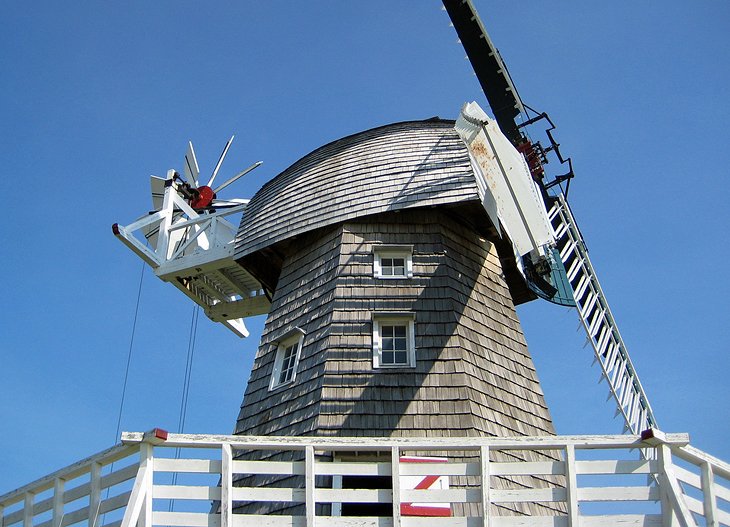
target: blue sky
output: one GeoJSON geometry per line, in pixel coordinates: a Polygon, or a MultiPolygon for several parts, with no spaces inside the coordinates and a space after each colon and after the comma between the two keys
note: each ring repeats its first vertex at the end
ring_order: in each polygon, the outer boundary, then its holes
{"type": "MultiPolygon", "coordinates": [[[[112,222],[128,223],[149,209],[149,174],[163,176],[168,168],[180,168],[187,141],[193,139],[203,174],[211,171],[228,136],[237,134],[219,178],[228,177],[258,160],[264,165],[228,189],[226,197],[249,197],[267,180],[311,150],[338,137],[391,122],[432,117],[455,118],[463,102],[485,100],[439,1],[415,2],[233,2],[1,3],[0,147],[6,211],[0,237],[4,273],[0,341],[0,494],[113,444],[142,263],[110,234],[112,222]]],[[[730,3],[669,1],[661,4],[562,2],[520,3],[475,1],[525,103],[552,115],[564,153],[572,156],[577,174],[569,196],[602,284],[662,429],[690,433],[695,446],[730,460],[728,409],[730,333],[727,230],[730,225],[726,128],[730,111],[727,99],[730,3]]],[[[138,432],[157,426],[176,432],[193,305],[176,289],[155,279],[149,269],[144,276],[121,429],[138,432]]],[[[582,335],[576,313],[539,301],[518,309],[559,434],[619,433],[621,428],[582,335]]],[[[251,320],[252,337],[243,340],[202,317],[198,326],[186,432],[225,433],[232,431],[263,321],[251,320]]]]}

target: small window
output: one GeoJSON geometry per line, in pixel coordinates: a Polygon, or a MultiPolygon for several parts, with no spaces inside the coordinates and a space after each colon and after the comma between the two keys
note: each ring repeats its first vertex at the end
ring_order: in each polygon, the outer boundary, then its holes
{"type": "Polygon", "coordinates": [[[415,349],[414,318],[413,314],[393,313],[380,313],[373,316],[373,367],[378,368],[392,368],[415,367],[415,349]]]}
{"type": "Polygon", "coordinates": [[[278,342],[273,372],[270,383],[270,390],[292,383],[296,377],[296,372],[299,360],[304,333],[301,329],[297,328],[295,330],[287,334],[278,342]]]}
{"type": "Polygon", "coordinates": [[[398,246],[383,245],[374,247],[374,257],[373,274],[375,278],[381,278],[385,279],[396,278],[410,278],[413,276],[412,255],[412,246],[398,246]]]}

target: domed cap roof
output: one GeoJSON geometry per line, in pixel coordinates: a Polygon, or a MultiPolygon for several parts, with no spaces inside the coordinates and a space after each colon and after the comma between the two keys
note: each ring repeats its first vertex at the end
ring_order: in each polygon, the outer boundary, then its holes
{"type": "Polygon", "coordinates": [[[451,204],[480,199],[467,148],[454,129],[454,122],[437,119],[392,124],[352,135],[325,145],[305,156],[263,186],[254,196],[247,207],[237,235],[235,255],[237,259],[306,232],[368,215],[417,207],[451,204]]]}

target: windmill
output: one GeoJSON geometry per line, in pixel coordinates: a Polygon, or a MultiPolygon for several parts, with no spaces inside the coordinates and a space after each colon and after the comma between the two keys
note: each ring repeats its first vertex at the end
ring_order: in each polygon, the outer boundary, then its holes
{"type": "MultiPolygon", "coordinates": [[[[583,241],[564,197],[573,176],[571,161],[562,156],[549,116],[534,112],[522,103],[501,59],[469,2],[443,2],[476,71],[494,115],[494,120],[474,102],[464,105],[456,121],[435,118],[397,123],[353,134],[316,149],[270,180],[244,205],[221,212],[196,200],[210,197],[210,185],[200,187],[192,148],[186,157],[186,183],[172,170],[168,172],[162,210],[125,227],[115,226],[117,236],[150,263],[157,263],[156,273],[195,300],[212,320],[221,321],[240,336],[247,336],[242,319],[251,314],[268,314],[235,428],[235,434],[257,436],[542,436],[556,433],[514,307],[537,298],[576,307],[627,428],[636,435],[656,423],[585,250],[583,241]],[[134,236],[151,226],[160,229],[154,259],[134,236]],[[213,227],[213,222],[233,210],[243,213],[239,229],[213,227]],[[548,122],[546,147],[526,135],[525,126],[548,122]],[[553,155],[567,170],[549,181],[545,165],[553,155]]],[[[298,486],[297,476],[283,477],[250,477],[237,483],[243,486],[298,486]]],[[[240,504],[241,511],[258,514],[292,510],[290,505],[240,504]]],[[[513,506],[512,513],[531,514],[546,505],[529,503],[513,506]]],[[[543,452],[512,453],[528,460],[557,459],[543,452]]],[[[525,475],[517,484],[536,488],[539,477],[525,475]]],[[[467,477],[460,484],[474,487],[477,482],[467,477]]],[[[242,453],[251,460],[262,454],[242,453]]],[[[341,514],[359,514],[357,508],[341,514]]]]}
{"type": "MultiPolygon", "coordinates": [[[[425,436],[458,434],[459,449],[478,448],[480,457],[467,461],[462,451],[451,456],[455,494],[480,494],[472,512],[449,524],[494,523],[487,513],[514,490],[500,487],[499,477],[530,474],[514,483],[530,488],[534,475],[573,477],[570,484],[531,488],[542,492],[535,502],[563,494],[570,500],[570,516],[550,523],[578,524],[574,451],[567,445],[562,463],[533,463],[523,472],[497,472],[497,482],[490,481],[494,460],[503,465],[485,436],[540,433],[545,443],[532,443],[531,455],[540,456],[546,445],[555,445],[549,416],[514,314],[514,304],[540,297],[561,304],[575,303],[587,313],[584,322],[608,373],[623,359],[601,297],[573,219],[555,187],[568,187],[573,170],[551,181],[543,165],[551,152],[563,159],[554,141],[546,148],[526,137],[514,116],[493,120],[473,102],[464,106],[456,122],[436,118],[392,124],[349,136],[315,150],[275,178],[239,210],[244,215],[238,231],[219,221],[226,205],[214,200],[213,180],[202,186],[192,147],[182,170],[155,181],[159,204],[131,227],[114,226],[116,235],[155,266],[159,274],[195,299],[211,318],[220,317],[243,337],[243,319],[254,297],[270,315],[237,427],[239,434],[257,434],[249,438],[171,437],[169,446],[190,446],[195,440],[220,449],[221,462],[153,461],[152,451],[167,438],[167,433],[123,434],[123,441],[140,444],[141,462],[123,470],[137,475],[122,524],[225,525],[265,519],[233,517],[232,507],[258,513],[246,500],[266,494],[304,503],[306,516],[268,524],[319,525],[319,505],[338,500],[337,481],[319,481],[324,444],[332,445],[330,461],[350,460],[358,454],[388,445],[392,495],[387,497],[393,525],[415,525],[401,520],[415,497],[398,497],[400,453],[408,447],[432,451],[449,443],[441,437],[427,444],[425,436]],[[245,463],[257,441],[275,450],[282,438],[262,438],[257,435],[348,435],[327,444],[323,438],[297,438],[307,453],[288,464],[245,463]],[[183,497],[221,499],[220,512],[195,517],[152,512],[152,499],[183,497]],[[154,473],[178,468],[212,473],[219,482],[203,488],[182,487],[179,494],[154,482],[154,473]],[[260,475],[307,476],[306,491],[298,484],[282,489],[268,489],[282,481],[260,475]],[[358,435],[416,436],[415,441],[348,437],[358,435]],[[149,249],[130,238],[136,231],[154,247],[149,249]],[[245,272],[246,283],[233,281],[234,272],[245,272]],[[577,292],[593,285],[592,298],[577,292]],[[472,478],[480,474],[479,490],[472,478]]],[[[63,525],[65,472],[55,474],[53,498],[29,487],[20,491],[25,510],[10,510],[11,521],[33,524],[33,513],[53,509],[51,523],[63,525]]],[[[90,460],[88,519],[110,504],[101,500],[102,479],[101,463],[90,460]]],[[[649,409],[642,400],[618,398],[627,419],[649,409]]],[[[619,376],[615,392],[631,394],[636,385],[619,376]]],[[[451,14],[457,23],[473,22],[475,13],[451,14]]],[[[712,466],[704,462],[701,486],[712,480],[712,466]]],[[[528,114],[522,124],[534,124],[550,118],[528,114]]],[[[647,463],[668,480],[663,462],[647,463]]],[[[477,35],[494,55],[485,32],[477,35]]],[[[444,504],[440,512],[455,511],[457,504],[444,504]]],[[[528,109],[512,92],[513,105],[528,109]]],[[[533,439],[509,437],[525,446],[533,439]]],[[[622,444],[641,445],[633,435],[622,444]]],[[[640,495],[656,498],[655,487],[640,495]]],[[[337,525],[366,524],[359,519],[337,525]]],[[[71,488],[70,496],[79,496],[81,489],[71,488]]],[[[369,519],[368,525],[391,524],[369,519]]]]}
{"type": "Polygon", "coordinates": [[[627,429],[635,434],[655,425],[654,417],[594,271],[565,197],[573,175],[571,160],[562,156],[550,117],[523,104],[498,53],[470,2],[445,0],[444,5],[472,63],[494,115],[493,121],[475,102],[465,105],[455,123],[438,119],[395,124],[352,135],[313,151],[266,184],[249,202],[230,203],[221,209],[214,194],[258,165],[253,165],[213,191],[211,187],[232,141],[228,141],[208,183],[200,186],[197,162],[191,143],[184,160],[184,179],[172,169],[165,180],[152,178],[156,211],[123,228],[115,223],[114,234],[152,266],[159,277],[170,282],[203,307],[206,315],[244,337],[248,334],[243,321],[246,316],[269,313],[236,430],[238,434],[360,434],[427,433],[431,428],[450,429],[433,416],[453,415],[453,428],[488,434],[553,433],[537,379],[532,366],[513,307],[537,297],[576,308],[627,429]],[[466,257],[443,240],[460,236],[470,238],[460,244],[482,264],[469,272],[448,254],[466,257]],[[524,128],[546,122],[547,147],[531,140],[524,128]],[[544,165],[554,156],[567,170],[549,181],[544,165]],[[465,408],[445,401],[471,401],[481,418],[468,418],[465,408]],[[375,423],[377,400],[391,405],[386,417],[375,423]],[[244,214],[238,231],[223,217],[240,212],[244,214]],[[510,383],[537,395],[516,395],[501,388],[510,383]],[[151,251],[134,235],[141,233],[156,245],[151,251]],[[505,392],[495,400],[482,400],[477,394],[505,392]],[[410,383],[387,381],[395,372],[410,383]],[[494,282],[493,290],[479,290],[483,281],[494,282]],[[494,404],[514,407],[494,414],[494,404]],[[424,224],[439,226],[426,237],[424,224]]]}

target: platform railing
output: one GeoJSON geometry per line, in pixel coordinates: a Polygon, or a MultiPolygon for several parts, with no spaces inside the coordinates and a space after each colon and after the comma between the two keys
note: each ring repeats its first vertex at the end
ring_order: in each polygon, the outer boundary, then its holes
{"type": "Polygon", "coordinates": [[[130,490],[138,474],[140,444],[120,444],[64,468],[6,494],[0,496],[0,527],[64,527],[70,525],[82,525],[101,527],[103,518],[112,517],[116,512],[120,519],[103,523],[109,527],[115,527],[121,524],[121,515],[126,508],[131,494],[130,490]]]}
{"type": "Polygon", "coordinates": [[[64,527],[77,524],[92,527],[181,527],[348,527],[361,526],[400,527],[503,526],[730,525],[730,465],[687,445],[689,436],[651,431],[643,436],[558,436],[498,438],[292,438],[168,434],[157,430],[146,433],[123,433],[121,444],[0,497],[0,527],[64,527]],[[642,448],[655,451],[649,460],[641,457],[642,448]]]}

